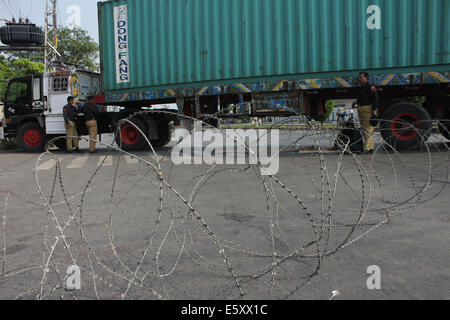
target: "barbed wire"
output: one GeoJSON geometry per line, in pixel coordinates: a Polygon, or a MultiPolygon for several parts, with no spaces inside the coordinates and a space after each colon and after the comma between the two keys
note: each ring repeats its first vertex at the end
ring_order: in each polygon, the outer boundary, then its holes
{"type": "MultiPolygon", "coordinates": [[[[288,134],[291,140],[270,155],[280,158],[280,169],[277,175],[263,175],[264,164],[255,144],[213,127],[210,120],[220,121],[220,114],[211,115],[201,120],[181,115],[184,120],[197,121],[205,128],[214,129],[244,151],[245,156],[256,158],[256,163],[226,165],[218,164],[192,166],[184,165],[176,166],[169,160],[170,150],[157,150],[134,120],[140,117],[171,114],[166,111],[153,110],[137,112],[122,120],[118,125],[132,125],[146,141],[147,150],[137,153],[128,152],[113,143],[96,142],[107,150],[93,171],[83,170],[86,181],[83,185],[71,186],[70,174],[63,169],[59,157],[49,147],[58,137],[48,142],[46,150],[36,159],[33,174],[40,201],[32,200],[11,191],[6,192],[3,214],[3,253],[0,286],[25,277],[29,286],[22,286],[13,296],[17,299],[172,299],[188,298],[253,299],[294,299],[320,272],[325,259],[353,245],[392,220],[396,215],[440,198],[448,185],[448,146],[441,137],[433,136],[435,142],[425,143],[430,134],[406,125],[403,130],[415,130],[420,151],[415,154],[422,162],[420,172],[408,163],[407,157],[395,147],[375,136],[379,143],[373,155],[361,155],[351,149],[358,141],[345,141],[337,129],[319,129],[315,121],[299,115],[269,125],[264,135],[257,138],[256,145],[277,129],[288,134]],[[7,271],[11,262],[7,264],[8,206],[12,196],[45,212],[43,221],[41,261],[7,271]],[[69,274],[65,271],[70,264],[82,269],[83,290],[66,290],[69,274]],[[55,161],[55,171],[49,172],[38,171],[39,165],[45,160],[55,161]],[[89,233],[89,222],[103,225],[105,232],[89,233]],[[137,162],[133,171],[124,164],[123,157],[129,157],[137,162]],[[284,129],[289,124],[302,125],[302,129],[284,129]],[[105,166],[106,159],[113,156],[113,166],[105,166]]],[[[82,141],[89,143],[91,138],[81,137],[82,141]]]]}

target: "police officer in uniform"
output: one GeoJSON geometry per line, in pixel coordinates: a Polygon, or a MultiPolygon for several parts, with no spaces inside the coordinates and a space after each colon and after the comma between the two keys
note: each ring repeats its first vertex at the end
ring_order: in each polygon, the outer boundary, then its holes
{"type": "Polygon", "coordinates": [[[369,76],[367,72],[363,72],[359,75],[358,79],[362,86],[360,90],[357,102],[359,119],[364,139],[364,154],[370,154],[374,152],[374,141],[373,134],[375,130],[370,121],[372,117],[377,114],[378,104],[378,95],[376,86],[369,84],[369,76]]]}
{"type": "Polygon", "coordinates": [[[74,97],[70,96],[67,99],[68,104],[64,106],[63,110],[63,114],[64,118],[67,138],[66,142],[67,146],[67,151],[70,153],[76,152],[80,152],[79,147],[79,142],[78,135],[75,122],[78,110],[74,103],[74,97]]]}
{"type": "Polygon", "coordinates": [[[100,107],[95,104],[95,97],[89,95],[88,102],[83,105],[80,111],[84,114],[85,122],[89,133],[90,139],[90,146],[89,151],[91,154],[96,153],[96,149],[95,151],[97,141],[98,129],[96,118],[101,111],[100,107]]]}

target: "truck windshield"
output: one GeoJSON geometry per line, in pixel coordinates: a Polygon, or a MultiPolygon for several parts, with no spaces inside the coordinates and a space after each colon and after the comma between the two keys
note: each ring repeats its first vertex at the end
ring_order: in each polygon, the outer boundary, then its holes
{"type": "Polygon", "coordinates": [[[6,102],[13,103],[26,103],[28,100],[28,81],[24,79],[20,80],[16,80],[10,84],[9,88],[6,95],[6,102]]]}

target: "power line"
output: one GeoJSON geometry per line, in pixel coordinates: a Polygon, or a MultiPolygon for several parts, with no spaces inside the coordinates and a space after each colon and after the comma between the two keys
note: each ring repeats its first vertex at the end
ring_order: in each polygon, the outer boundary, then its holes
{"type": "Polygon", "coordinates": [[[13,7],[11,5],[10,1],[8,0],[8,2],[7,4],[4,0],[3,2],[5,7],[7,8],[10,13],[12,17],[16,17],[17,16],[15,11],[13,7]]]}
{"type": "Polygon", "coordinates": [[[7,10],[11,16],[12,19],[14,16],[14,15],[7,4],[6,4],[5,0],[2,0],[3,5],[7,10]]]}
{"type": "Polygon", "coordinates": [[[8,2],[10,5],[10,6],[14,13],[15,12],[17,17],[20,18],[21,16],[20,11],[17,6],[17,5],[13,0],[9,0],[8,2]]]}
{"type": "Polygon", "coordinates": [[[21,18],[22,16],[20,10],[20,9],[17,5],[17,4],[14,0],[10,0],[11,5],[12,3],[12,8],[14,8],[15,12],[17,12],[18,17],[21,18]]]}
{"type": "Polygon", "coordinates": [[[24,18],[24,14],[21,8],[21,7],[17,1],[18,0],[12,0],[13,2],[13,4],[14,2],[16,6],[20,15],[20,17],[24,18]]]}
{"type": "Polygon", "coordinates": [[[27,14],[27,18],[29,18],[32,12],[33,5],[33,1],[31,0],[29,0],[30,2],[29,10],[27,14]]]}
{"type": "Polygon", "coordinates": [[[62,14],[61,16],[60,6],[58,5],[56,5],[57,10],[58,14],[57,14],[59,22],[59,24],[61,27],[62,25],[63,27],[61,18],[62,14]]]}

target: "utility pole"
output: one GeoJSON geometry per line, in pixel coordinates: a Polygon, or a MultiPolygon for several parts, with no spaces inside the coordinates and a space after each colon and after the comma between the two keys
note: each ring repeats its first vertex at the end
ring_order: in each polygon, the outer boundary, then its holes
{"type": "Polygon", "coordinates": [[[57,20],[57,0],[45,0],[46,4],[45,11],[45,45],[46,47],[50,46],[52,50],[46,49],[44,53],[45,56],[44,61],[45,67],[45,71],[48,72],[48,68],[49,62],[56,60],[57,48],[58,41],[57,34],[58,27],[57,20]],[[49,19],[50,15],[52,18],[52,23],[50,23],[49,19]]]}

